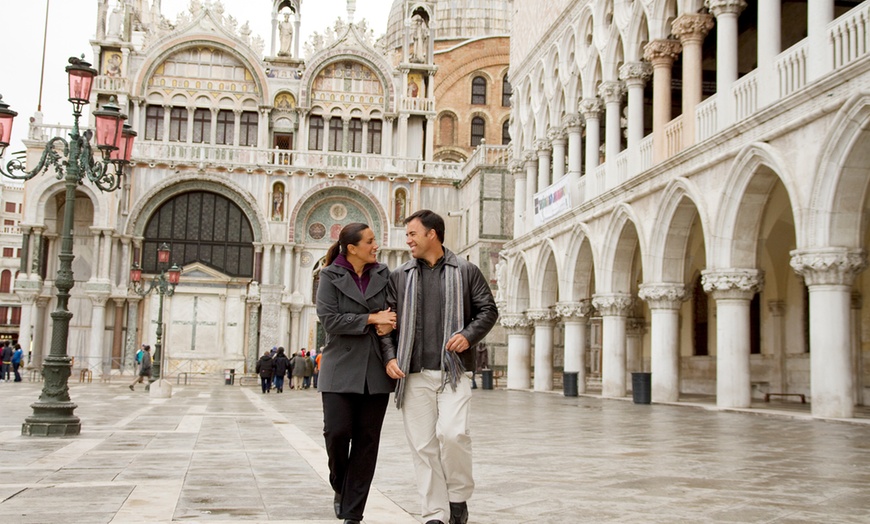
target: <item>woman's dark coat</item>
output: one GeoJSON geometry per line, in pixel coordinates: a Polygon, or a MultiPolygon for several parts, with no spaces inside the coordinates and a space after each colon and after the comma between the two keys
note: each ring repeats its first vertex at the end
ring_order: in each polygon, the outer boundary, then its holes
{"type": "Polygon", "coordinates": [[[286,375],[290,367],[290,359],[288,359],[285,353],[281,352],[276,354],[273,360],[274,364],[274,377],[282,377],[286,375]]]}
{"type": "Polygon", "coordinates": [[[273,359],[268,355],[263,355],[265,356],[261,356],[257,363],[256,367],[256,371],[261,378],[272,378],[273,375],[274,365],[273,359]]]}
{"type": "Polygon", "coordinates": [[[370,280],[364,296],[351,275],[349,269],[331,264],[321,271],[317,294],[317,314],[326,333],[326,344],[322,354],[318,385],[319,392],[346,393],[364,393],[368,383],[367,392],[373,394],[383,394],[393,392],[394,382],[386,373],[375,326],[367,324],[369,314],[385,310],[386,293],[390,272],[386,265],[380,264],[370,270],[370,280]]]}

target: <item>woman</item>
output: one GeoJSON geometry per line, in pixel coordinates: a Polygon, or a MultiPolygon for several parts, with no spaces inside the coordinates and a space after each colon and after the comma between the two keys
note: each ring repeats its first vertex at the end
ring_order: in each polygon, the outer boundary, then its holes
{"type": "Polygon", "coordinates": [[[274,367],[274,361],[269,351],[265,351],[264,353],[257,362],[255,371],[259,376],[261,380],[261,385],[262,393],[265,394],[270,392],[272,383],[274,367]]]}
{"type": "Polygon", "coordinates": [[[317,313],[327,335],[322,357],[318,388],[322,395],[325,440],[330,472],[330,482],[335,494],[335,514],[347,524],[357,524],[361,521],[376,465],[382,423],[394,383],[387,375],[381,353],[377,330],[388,331],[395,327],[396,314],[384,308],[390,271],[376,260],[378,245],[373,231],[366,224],[352,223],[342,228],[338,241],[328,251],[317,292],[317,313]]]}

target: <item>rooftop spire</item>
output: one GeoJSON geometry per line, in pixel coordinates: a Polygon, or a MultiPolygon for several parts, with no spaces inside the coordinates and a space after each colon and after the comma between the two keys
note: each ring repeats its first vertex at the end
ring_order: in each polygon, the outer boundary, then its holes
{"type": "Polygon", "coordinates": [[[354,21],[354,15],[356,8],[356,0],[347,0],[347,12],[348,24],[352,24],[354,21]]]}

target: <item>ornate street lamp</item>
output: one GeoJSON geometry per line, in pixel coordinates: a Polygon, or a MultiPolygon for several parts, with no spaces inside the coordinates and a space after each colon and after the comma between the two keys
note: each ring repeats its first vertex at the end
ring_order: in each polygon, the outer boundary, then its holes
{"type": "MultiPolygon", "coordinates": [[[[80,419],[73,413],[77,406],[70,400],[68,382],[71,371],[71,361],[67,351],[69,324],[73,315],[68,308],[70,291],[74,284],[72,268],[73,254],[72,230],[77,186],[87,179],[102,191],[110,192],[120,188],[133,140],[125,136],[125,155],[122,159],[116,154],[123,134],[123,122],[126,118],[114,103],[106,104],[102,110],[95,111],[96,131],[95,143],[103,159],[94,158],[91,142],[95,132],[89,130],[79,133],[79,122],[83,106],[89,103],[92,83],[98,72],[82,59],[71,57],[66,70],[69,80],[69,100],[73,106],[74,125],[68,140],[58,136],[49,140],[36,167],[28,172],[22,159],[12,159],[0,173],[6,177],[19,180],[28,180],[53,168],[57,179],[65,182],[66,196],[56,283],[57,291],[57,309],[50,314],[53,320],[50,352],[43,364],[44,387],[38,401],[31,405],[34,413],[22,424],[22,434],[37,436],[65,436],[78,435],[82,429],[80,419]]],[[[9,144],[12,122],[17,113],[0,100],[0,157],[9,144]]]]}
{"type": "Polygon", "coordinates": [[[130,287],[132,291],[143,297],[149,295],[152,291],[156,290],[159,296],[158,315],[156,334],[155,350],[153,358],[152,373],[152,382],[159,380],[161,376],[161,370],[163,362],[162,342],[163,330],[163,302],[164,296],[172,296],[180,279],[181,269],[174,263],[167,271],[166,268],[170,260],[170,247],[164,242],[158,249],[158,266],[160,270],[159,275],[153,277],[147,290],[142,282],[142,269],[134,263],[130,271],[130,287]]]}

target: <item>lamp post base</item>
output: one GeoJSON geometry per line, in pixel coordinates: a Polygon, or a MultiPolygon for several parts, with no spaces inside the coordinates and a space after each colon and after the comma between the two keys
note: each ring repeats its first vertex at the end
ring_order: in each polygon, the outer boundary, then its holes
{"type": "Polygon", "coordinates": [[[78,436],[81,431],[81,420],[72,413],[78,406],[72,402],[37,402],[31,405],[34,414],[26,418],[22,426],[22,436],[29,436],[60,437],[67,436],[78,436]]]}
{"type": "Polygon", "coordinates": [[[171,398],[172,392],[172,386],[167,380],[163,379],[158,379],[150,384],[149,393],[151,398],[171,398]]]}

